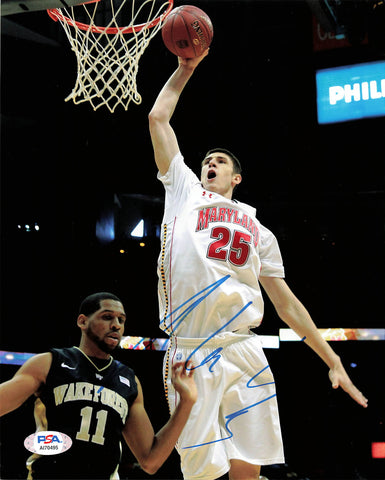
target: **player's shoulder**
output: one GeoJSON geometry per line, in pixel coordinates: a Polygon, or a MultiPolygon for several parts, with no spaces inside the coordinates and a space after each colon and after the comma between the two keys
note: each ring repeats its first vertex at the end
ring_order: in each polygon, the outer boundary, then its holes
{"type": "Polygon", "coordinates": [[[173,182],[180,176],[186,181],[195,183],[200,181],[199,180],[196,174],[187,164],[184,157],[180,151],[173,157],[170,163],[167,173],[165,175],[158,177],[165,183],[173,182]]]}
{"type": "Polygon", "coordinates": [[[120,373],[128,375],[131,378],[135,378],[135,373],[133,369],[132,368],[121,361],[115,358],[113,364],[114,362],[115,367],[120,373]]]}
{"type": "Polygon", "coordinates": [[[240,201],[236,199],[233,199],[232,202],[236,208],[237,208],[244,211],[250,216],[252,217],[256,217],[256,208],[251,205],[244,202],[240,201]]]}
{"type": "Polygon", "coordinates": [[[16,374],[27,374],[44,381],[51,367],[52,361],[52,356],[49,352],[45,352],[34,355],[27,360],[22,366],[16,374]]]}
{"type": "Polygon", "coordinates": [[[82,352],[76,347],[67,347],[63,348],[51,348],[49,352],[52,354],[52,365],[55,366],[60,365],[63,363],[71,365],[74,364],[79,365],[84,359],[82,352]]]}
{"type": "Polygon", "coordinates": [[[78,357],[80,352],[74,347],[70,347],[58,348],[54,347],[49,350],[49,351],[53,356],[54,358],[63,356],[66,357],[78,357]]]}
{"type": "Polygon", "coordinates": [[[136,375],[133,369],[125,364],[118,360],[114,359],[113,365],[115,366],[115,375],[118,380],[119,384],[123,386],[124,385],[129,388],[129,396],[132,402],[136,398],[138,391],[138,384],[136,375]]]}

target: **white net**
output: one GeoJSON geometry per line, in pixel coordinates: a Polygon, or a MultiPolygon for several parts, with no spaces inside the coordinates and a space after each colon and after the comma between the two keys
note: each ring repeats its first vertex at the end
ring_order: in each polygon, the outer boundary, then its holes
{"type": "Polygon", "coordinates": [[[75,104],[90,102],[94,110],[106,105],[112,114],[118,105],[122,105],[126,111],[131,101],[140,105],[142,98],[138,91],[136,78],[139,66],[139,60],[152,39],[160,29],[163,21],[171,9],[174,2],[167,1],[147,0],[139,2],[135,0],[101,0],[100,2],[83,5],[66,9],[56,9],[47,11],[50,16],[61,23],[77,59],[77,76],[74,88],[65,101],[73,100],[75,104]],[[104,23],[104,27],[96,26],[96,21],[104,23]]]}

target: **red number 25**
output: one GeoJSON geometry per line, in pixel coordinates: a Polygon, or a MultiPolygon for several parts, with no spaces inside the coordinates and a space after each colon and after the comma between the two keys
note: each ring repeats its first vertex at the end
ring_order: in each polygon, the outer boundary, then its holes
{"type": "Polygon", "coordinates": [[[216,239],[208,245],[207,256],[209,258],[225,261],[227,260],[237,266],[242,266],[246,263],[249,256],[251,240],[252,240],[251,235],[240,231],[234,231],[232,236],[230,230],[224,227],[214,227],[211,232],[211,238],[216,239]]]}

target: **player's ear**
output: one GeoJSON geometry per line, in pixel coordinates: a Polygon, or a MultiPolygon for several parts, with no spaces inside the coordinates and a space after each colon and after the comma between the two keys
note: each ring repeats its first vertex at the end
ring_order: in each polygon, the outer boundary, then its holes
{"type": "Polygon", "coordinates": [[[233,177],[233,186],[235,186],[241,183],[242,179],[242,178],[241,174],[235,174],[233,177]]]}
{"type": "Polygon", "coordinates": [[[77,321],[77,325],[82,329],[86,328],[87,326],[88,321],[88,317],[86,315],[82,314],[81,313],[78,317],[77,321]]]}

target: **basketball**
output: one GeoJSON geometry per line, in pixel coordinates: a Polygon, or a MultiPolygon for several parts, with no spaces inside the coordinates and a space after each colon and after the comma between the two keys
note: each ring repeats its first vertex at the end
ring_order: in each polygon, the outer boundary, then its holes
{"type": "Polygon", "coordinates": [[[172,10],[165,20],[162,29],[162,35],[163,41],[168,50],[172,52],[173,54],[183,58],[191,58],[199,56],[210,46],[213,36],[213,28],[212,23],[208,15],[202,10],[197,7],[189,5],[183,5],[172,10]]]}

